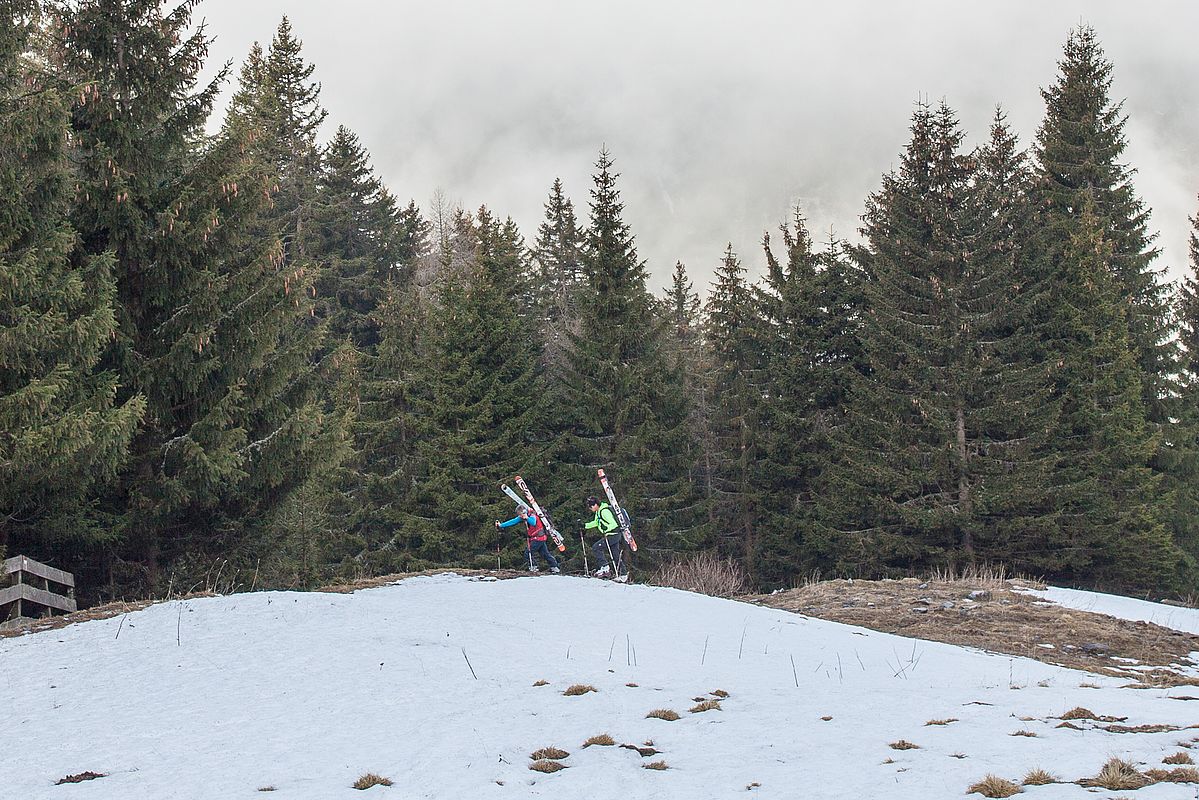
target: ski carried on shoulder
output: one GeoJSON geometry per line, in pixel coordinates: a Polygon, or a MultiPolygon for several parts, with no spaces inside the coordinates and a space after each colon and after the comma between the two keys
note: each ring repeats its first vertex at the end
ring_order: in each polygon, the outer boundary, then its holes
{"type": "Polygon", "coordinates": [[[506,484],[501,484],[500,489],[517,504],[518,508],[526,507],[529,505],[528,501],[522,498],[510,487],[506,484]]]}
{"type": "Polygon", "coordinates": [[[620,507],[603,468],[597,470],[598,476],[605,492],[610,505],[616,517],[624,540],[633,552],[637,552],[637,545],[632,532],[628,514],[620,507]]]}
{"type": "Polygon", "coordinates": [[[548,515],[537,501],[524,480],[520,475],[516,475],[514,479],[518,486],[527,498],[527,502],[541,519],[559,551],[566,551],[564,539],[548,515]]]}

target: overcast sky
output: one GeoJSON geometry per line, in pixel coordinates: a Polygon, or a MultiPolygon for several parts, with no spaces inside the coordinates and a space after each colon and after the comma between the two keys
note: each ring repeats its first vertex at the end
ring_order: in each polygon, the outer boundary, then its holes
{"type": "Polygon", "coordinates": [[[605,144],[615,159],[626,216],[650,269],[652,290],[664,288],[676,260],[682,260],[703,292],[728,241],[753,275],[761,271],[761,233],[776,227],[800,201],[818,241],[832,231],[855,239],[863,204],[906,144],[911,113],[917,99],[944,100],[959,113],[970,146],[982,142],[997,103],[1028,146],[1045,110],[1039,90],[1053,82],[1068,30],[1083,22],[1093,25],[1115,70],[1113,97],[1125,100],[1128,163],[1137,168],[1136,187],[1149,206],[1171,278],[1184,274],[1189,218],[1199,210],[1199,0],[1027,0],[927,0],[898,2],[766,0],[607,0],[603,3],[562,0],[203,0],[197,11],[216,38],[211,58],[239,64],[255,40],[268,44],[283,13],[288,14],[321,83],[329,136],[339,123],[355,131],[372,154],[375,168],[394,193],[427,209],[435,192],[469,209],[485,203],[501,216],[512,216],[532,243],[551,182],[558,176],[585,222],[594,161],[605,144]]]}

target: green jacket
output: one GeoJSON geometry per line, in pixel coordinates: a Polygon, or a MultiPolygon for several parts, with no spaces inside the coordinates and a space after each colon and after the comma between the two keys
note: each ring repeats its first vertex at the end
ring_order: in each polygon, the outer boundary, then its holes
{"type": "Polygon", "coordinates": [[[612,511],[607,502],[601,502],[595,514],[594,518],[591,522],[585,523],[585,527],[589,529],[598,529],[601,534],[605,536],[612,533],[618,529],[619,525],[612,511]]]}

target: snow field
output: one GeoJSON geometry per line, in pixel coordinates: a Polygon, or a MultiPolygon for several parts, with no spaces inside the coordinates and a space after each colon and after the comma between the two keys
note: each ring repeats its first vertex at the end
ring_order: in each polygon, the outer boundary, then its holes
{"type": "MultiPolygon", "coordinates": [[[[1058,715],[1078,705],[1137,724],[1192,725],[1199,721],[1199,703],[1169,699],[1199,693],[1199,686],[1170,691],[1119,688],[1123,682],[1022,659],[883,634],[770,609],[663,588],[624,585],[562,576],[497,581],[438,575],[347,595],[271,592],[165,603],[126,616],[0,641],[0,696],[11,713],[0,777],[0,797],[27,798],[418,798],[725,798],[751,791],[754,798],[963,797],[967,787],[990,772],[1017,781],[1038,766],[1068,781],[1091,776],[1113,755],[1153,768],[1199,729],[1139,735],[1056,728],[1058,715]],[[563,771],[545,775],[528,769],[531,752],[550,745],[569,752],[563,771]],[[634,746],[651,739],[660,754],[645,758],[622,747],[580,746],[602,732],[634,746]],[[719,689],[729,692],[719,711],[688,713],[697,698],[719,689]],[[355,791],[350,784],[369,771],[391,779],[395,785],[355,791]],[[108,777],[55,787],[58,778],[89,769],[108,777]],[[655,708],[671,708],[682,717],[673,723],[644,717],[655,708]],[[562,690],[573,684],[592,684],[598,691],[570,698],[562,690]],[[658,759],[670,765],[664,772],[641,768],[658,759]],[[901,738],[920,749],[890,749],[901,738]],[[959,721],[926,727],[931,719],[959,721]]],[[[1131,793],[1137,798],[1196,798],[1195,785],[1159,784],[1131,793]]],[[[1077,784],[1026,787],[1025,798],[1095,797],[1077,784]]]]}

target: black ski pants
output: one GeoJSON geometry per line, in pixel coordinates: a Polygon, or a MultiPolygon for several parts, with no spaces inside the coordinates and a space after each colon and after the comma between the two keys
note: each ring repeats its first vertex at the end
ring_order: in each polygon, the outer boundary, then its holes
{"type": "Polygon", "coordinates": [[[616,561],[620,562],[622,572],[627,571],[627,553],[622,555],[621,548],[624,544],[622,534],[618,532],[603,537],[593,545],[597,565],[609,564],[612,568],[614,573],[616,572],[616,561]]]}

